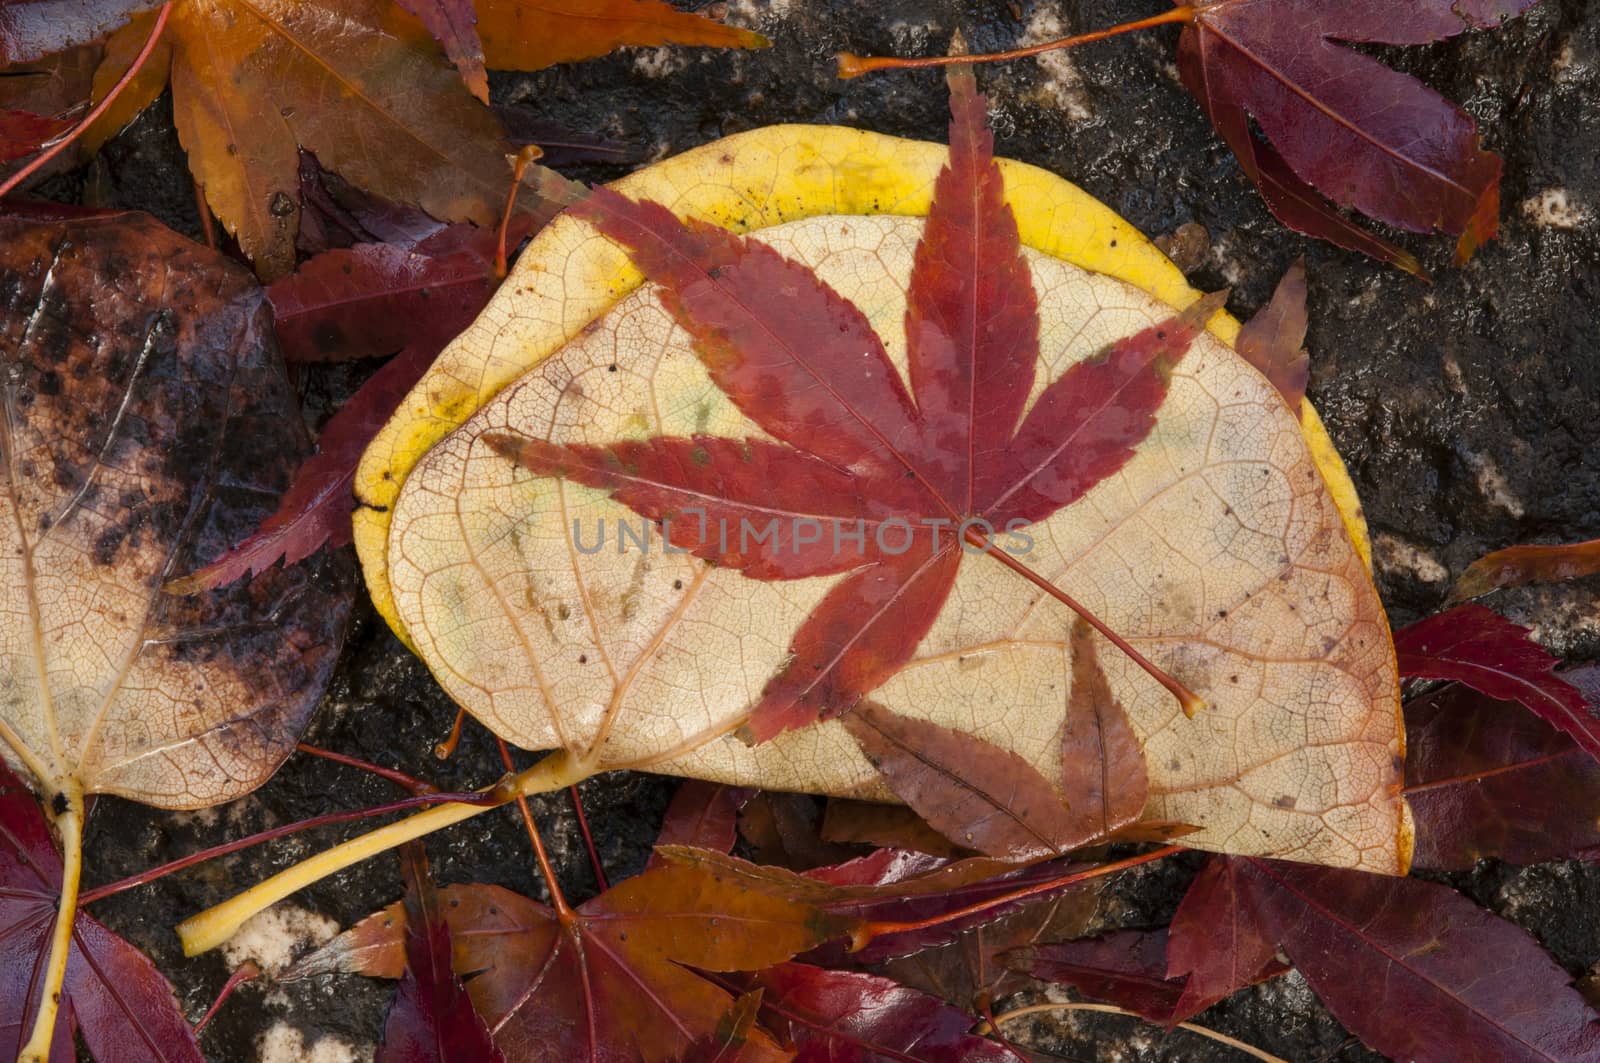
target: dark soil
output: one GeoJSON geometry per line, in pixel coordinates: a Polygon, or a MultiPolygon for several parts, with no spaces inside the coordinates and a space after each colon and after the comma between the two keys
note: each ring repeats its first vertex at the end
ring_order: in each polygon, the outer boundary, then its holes
{"type": "MultiPolygon", "coordinates": [[[[1600,7],[1581,0],[1548,0],[1501,31],[1380,55],[1468,107],[1506,161],[1502,236],[1461,270],[1449,266],[1450,241],[1400,236],[1435,275],[1432,285],[1282,229],[1271,217],[1175,78],[1173,29],[1112,40],[1045,63],[1029,60],[982,71],[1001,151],[1071,178],[1153,237],[1178,234],[1191,282],[1205,290],[1232,286],[1231,309],[1242,317],[1260,308],[1289,262],[1304,254],[1311,276],[1312,397],[1352,470],[1375,536],[1379,587],[1397,625],[1436,610],[1452,578],[1483,551],[1511,543],[1600,537],[1600,7]]],[[[959,28],[977,51],[1014,46],[1028,29],[1078,31],[1157,13],[1161,0],[736,0],[727,18],[765,31],[776,44],[763,53],[641,52],[493,81],[497,103],[626,143],[650,160],[755,126],[785,121],[842,124],[942,142],[946,98],[936,74],[893,74],[842,83],[831,74],[834,51],[936,53],[959,28]]],[[[428,777],[450,790],[484,784],[501,774],[492,740],[472,725],[453,761],[440,765],[429,750],[448,731],[455,709],[422,667],[366,610],[356,623],[339,673],[307,740],[428,777]]],[[[388,783],[299,755],[256,795],[207,815],[166,816],[113,799],[99,803],[89,841],[91,882],[104,882],[250,830],[399,797],[388,783]]],[[[181,959],[171,925],[341,836],[335,829],[232,857],[96,905],[95,913],[155,957],[196,1017],[228,975],[221,954],[181,959]]],[[[207,1030],[202,1044],[215,1061],[257,1060],[268,1028],[287,1021],[309,1046],[328,1036],[366,1056],[378,1036],[391,985],[347,977],[244,989],[207,1030]]],[[[1571,863],[1523,869],[1489,863],[1454,881],[1473,898],[1528,928],[1575,977],[1600,966],[1600,867],[1571,863]]],[[[90,174],[55,179],[48,192],[148,210],[191,235],[199,230],[181,151],[163,101],[110,144],[90,174]]],[[[1373,1059],[1293,976],[1222,1003],[1198,1021],[1293,1061],[1373,1059]]],[[[618,878],[639,869],[675,783],[652,777],[611,777],[584,785],[582,795],[608,871],[618,878]]],[[[1041,1023],[1041,1045],[1076,1060],[1216,1060],[1245,1058],[1188,1034],[1169,1035],[1121,1016],[1094,1016],[1041,1023]]],[[[522,825],[501,811],[429,840],[440,881],[489,881],[543,896],[522,825]]],[[[1600,655],[1595,581],[1503,594],[1491,603],[1576,660],[1600,655]]],[[[399,897],[397,863],[380,858],[305,891],[290,902],[344,925],[399,897]]],[[[1106,925],[1153,925],[1168,918],[1196,864],[1190,859],[1125,879],[1102,904],[1106,925]]],[[[534,802],[569,895],[583,898],[595,888],[565,794],[534,802]]],[[[594,168],[577,176],[606,179],[622,171],[594,168]]]]}

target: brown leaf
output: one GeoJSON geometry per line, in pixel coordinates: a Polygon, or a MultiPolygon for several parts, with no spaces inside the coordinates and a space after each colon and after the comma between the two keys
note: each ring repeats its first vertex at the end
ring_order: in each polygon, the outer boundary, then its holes
{"type": "Polygon", "coordinates": [[[488,66],[497,69],[536,70],[560,63],[596,57],[624,46],[652,47],[665,44],[697,45],[736,48],[762,48],[770,42],[754,31],[721,25],[704,17],[679,10],[661,0],[477,0],[478,29],[488,66]]]}
{"type": "Polygon", "coordinates": [[[509,189],[508,144],[491,112],[472,97],[414,24],[378,0],[189,0],[175,9],[172,20],[174,117],[192,169],[215,213],[267,280],[292,270],[298,215],[299,150],[304,147],[349,181],[387,198],[415,202],[437,218],[490,223],[509,189]]]}
{"type": "Polygon", "coordinates": [[[12,0],[0,7],[0,66],[32,61],[75,46],[92,42],[122,25],[133,13],[156,6],[155,0],[12,0]]]}
{"type": "Polygon", "coordinates": [[[913,717],[899,715],[869,700],[844,717],[842,722],[896,794],[932,826],[960,845],[995,857],[1022,858],[1063,852],[1092,837],[1068,812],[1054,786],[1021,757],[970,735],[913,717]]]}
{"type": "Polygon", "coordinates": [[[336,661],[349,602],[338,571],[283,570],[231,590],[184,599],[161,594],[163,579],[212,559],[267,512],[308,443],[271,335],[270,310],[252,278],[235,264],[134,213],[36,224],[14,214],[0,220],[0,349],[6,370],[0,442],[9,489],[0,495],[0,598],[9,613],[0,630],[0,730],[17,758],[49,792],[69,784],[172,808],[197,808],[241,795],[264,780],[292,748],[336,661]]]}
{"type": "Polygon", "coordinates": [[[822,837],[828,841],[844,844],[865,844],[887,848],[906,849],[939,856],[951,857],[971,852],[957,845],[932,827],[913,810],[905,806],[834,798],[827,803],[821,829],[822,837]]]}
{"type": "Polygon", "coordinates": [[[1309,375],[1309,355],[1303,346],[1308,326],[1306,274],[1302,257],[1291,265],[1279,282],[1268,305],[1242,325],[1235,344],[1236,350],[1268,379],[1283,397],[1293,413],[1299,418],[1309,375]]]}
{"type": "Polygon", "coordinates": [[[1089,837],[1103,837],[1138,820],[1148,799],[1148,779],[1143,748],[1097,661],[1093,629],[1081,618],[1074,623],[1071,638],[1073,681],[1062,737],[1062,794],[1081,835],[1086,830],[1089,837]]]}
{"type": "Polygon", "coordinates": [[[440,44],[474,97],[486,105],[490,103],[483,46],[476,29],[477,19],[472,0],[397,0],[400,6],[417,18],[440,44]]]}
{"type": "Polygon", "coordinates": [[[1450,591],[1445,604],[1453,604],[1484,595],[1498,589],[1536,582],[1560,582],[1590,575],[1600,571],[1600,539],[1553,545],[1518,545],[1491,552],[1471,563],[1450,591]]]}

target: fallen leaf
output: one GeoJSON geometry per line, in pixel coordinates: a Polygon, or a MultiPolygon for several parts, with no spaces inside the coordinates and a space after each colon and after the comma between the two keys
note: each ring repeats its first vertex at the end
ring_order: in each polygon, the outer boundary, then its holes
{"type": "Polygon", "coordinates": [[[1020,859],[1059,854],[1094,837],[1094,831],[1069,814],[1054,786],[1025,760],[1010,751],[977,740],[961,732],[909,716],[899,716],[868,700],[844,717],[844,725],[893,791],[936,829],[964,847],[993,856],[1020,859]]]}
{"type": "Polygon", "coordinates": [[[0,163],[6,163],[36,152],[75,124],[72,120],[36,114],[21,110],[0,110],[0,163]]]}
{"type": "Polygon", "coordinates": [[[1560,582],[1590,575],[1600,571],[1600,540],[1554,545],[1519,545],[1491,552],[1472,562],[1450,590],[1445,604],[1454,604],[1490,593],[1494,590],[1537,582],[1560,582]]]}
{"type": "Polygon", "coordinates": [[[1523,929],[1483,909],[1447,886],[1415,879],[1374,876],[1348,870],[1252,859],[1245,862],[1240,874],[1256,879],[1263,922],[1328,1009],[1368,1046],[1388,1056],[1428,1063],[1501,1063],[1512,1060],[1572,1061],[1600,1058],[1600,1019],[1571,985],[1571,978],[1523,929]]]}
{"type": "MultiPolygon", "coordinates": [[[[171,39],[164,34],[157,40],[148,58],[112,103],[80,136],[79,145],[84,155],[92,155],[158,98],[166,87],[171,64],[171,39]]],[[[157,12],[151,11],[135,15],[130,21],[107,39],[101,59],[95,68],[91,89],[92,104],[99,105],[128,71],[145,46],[156,25],[157,12]]]]}
{"type": "Polygon", "coordinates": [[[1004,958],[1010,965],[1044,981],[1073,987],[1090,999],[1111,1003],[1155,1022],[1171,1025],[1184,987],[1183,981],[1167,979],[1167,932],[1163,930],[1120,930],[1095,938],[1038,945],[1013,952],[1004,958]]]}
{"type": "Polygon", "coordinates": [[[477,17],[473,0],[397,0],[398,5],[417,18],[441,46],[473,96],[486,105],[490,102],[483,46],[477,31],[477,17]]]}
{"type": "Polygon", "coordinates": [[[1097,658],[1093,630],[1081,618],[1073,624],[1070,646],[1072,655],[1073,683],[1062,735],[1061,772],[1063,797],[1082,837],[1102,838],[1138,820],[1148,799],[1148,777],[1142,747],[1121,705],[1115,698],[1097,658]]]}
{"type": "Polygon", "coordinates": [[[1198,5],[1179,42],[1178,63],[1184,84],[1194,94],[1281,221],[1301,231],[1417,271],[1414,259],[1345,221],[1312,192],[1310,185],[1337,204],[1408,231],[1459,233],[1458,262],[1496,234],[1501,158],[1482,149],[1475,124],[1468,114],[1421,83],[1344,44],[1417,45],[1441,40],[1471,29],[1492,27],[1530,7],[1535,0],[1460,1],[1422,0],[1411,4],[1323,4],[1310,0],[1217,0],[1198,5]],[[1257,123],[1272,147],[1256,142],[1249,121],[1257,123]]]}
{"type": "MultiPolygon", "coordinates": [[[[105,1063],[204,1063],[195,1036],[180,1010],[171,985],[144,954],[83,911],[76,913],[51,1058],[52,1063],[67,1063],[74,1058],[72,1030],[77,1029],[93,1057],[105,1063]]],[[[13,1059],[32,1025],[38,1002],[38,989],[62,885],[62,861],[37,802],[0,758],[0,1058],[13,1059]]]]}
{"type": "Polygon", "coordinates": [[[156,0],[11,0],[0,8],[0,66],[32,61],[75,46],[90,43],[106,35],[124,23],[136,12],[157,6],[156,0]]]}
{"type": "Polygon", "coordinates": [[[1516,701],[1573,738],[1589,754],[1600,760],[1600,718],[1591,711],[1583,694],[1552,671],[1560,662],[1530,639],[1528,630],[1483,607],[1469,602],[1421,621],[1394,634],[1401,676],[1458,681],[1494,698],[1516,701]]]}
{"type": "MultiPolygon", "coordinates": [[[[1454,684],[1407,701],[1407,797],[1416,821],[1415,866],[1432,869],[1462,870],[1487,857],[1526,865],[1564,858],[1600,848],[1600,764],[1574,741],[1516,703],[1493,699],[1462,685],[1454,684]]],[[[1593,668],[1581,677],[1569,672],[1564,678],[1576,683],[1595,678],[1593,668]]]]}
{"type": "MultiPolygon", "coordinates": [[[[178,600],[159,590],[173,571],[205,563],[262,514],[307,446],[299,413],[270,334],[270,313],[260,289],[239,266],[172,233],[145,215],[123,214],[56,217],[16,208],[0,221],[0,326],[5,375],[0,376],[0,598],[10,614],[0,629],[0,742],[51,808],[66,854],[60,908],[69,920],[76,902],[85,794],[111,793],[165,808],[194,809],[238,797],[265,781],[292,748],[338,659],[350,597],[338,567],[285,571],[228,592],[178,600]]],[[[49,992],[61,969],[53,965],[34,991],[49,992]]]]}
{"type": "MultiPolygon", "coordinates": [[[[707,869],[669,864],[627,880],[583,905],[566,920],[548,907],[494,885],[451,885],[440,891],[443,912],[454,942],[455,970],[465,977],[468,992],[507,1058],[642,1060],[653,1063],[675,1060],[699,1037],[715,1033],[735,996],[687,968],[716,972],[764,969],[833,937],[849,932],[850,920],[825,914],[807,903],[777,897],[707,869]]],[[[363,920],[295,967],[293,978],[334,971],[398,978],[403,966],[406,913],[399,902],[363,920]]],[[[776,1061],[787,1058],[765,1034],[751,1030],[745,1043],[755,1054],[739,1058],[776,1061]]]]}
{"type": "MultiPolygon", "coordinates": [[[[659,846],[675,845],[702,848],[725,853],[731,851],[737,839],[736,830],[738,812],[750,795],[747,789],[690,779],[681,785],[670,803],[654,845],[659,846]]],[[[647,866],[660,866],[660,857],[652,853],[647,866]]]]}
{"type": "MultiPolygon", "coordinates": [[[[756,1028],[762,994],[760,989],[742,994],[734,1000],[715,1031],[701,1034],[679,1058],[680,1063],[759,1063],[773,1058],[770,1036],[756,1028]]],[[[788,1058],[786,1054],[780,1054],[780,1058],[788,1058]]]]}
{"type": "Polygon", "coordinates": [[[843,844],[865,844],[881,848],[907,849],[942,857],[971,854],[934,829],[911,809],[903,806],[835,798],[828,800],[821,826],[823,840],[843,844]]]}
{"type": "Polygon", "coordinates": [[[484,1063],[504,1063],[504,1056],[492,1041],[488,1028],[474,1009],[460,978],[454,970],[450,928],[445,920],[421,842],[412,842],[401,849],[401,862],[407,890],[401,906],[407,918],[404,940],[405,970],[386,1019],[383,1039],[376,1057],[377,1063],[450,1063],[467,1060],[484,1063]]]}
{"type": "Polygon", "coordinates": [[[822,812],[815,798],[801,794],[776,791],[757,791],[740,808],[737,821],[739,834],[749,846],[755,861],[795,870],[803,870],[838,864],[858,853],[825,840],[821,833],[822,812]]]}
{"type": "Polygon", "coordinates": [[[652,47],[667,44],[692,45],[732,48],[764,48],[770,42],[757,32],[725,25],[676,8],[661,0],[477,0],[478,28],[488,66],[498,69],[537,70],[560,63],[592,58],[625,46],[652,47]]]}
{"type": "MultiPolygon", "coordinates": [[[[821,602],[886,591],[883,568],[800,579],[755,579],[767,549],[715,564],[663,550],[661,531],[603,491],[513,468],[487,441],[512,432],[562,455],[621,456],[672,464],[671,475],[713,477],[728,469],[798,497],[802,507],[857,505],[857,489],[808,495],[802,485],[888,483],[867,474],[899,461],[872,437],[911,417],[906,295],[926,226],[911,217],[870,216],[877,200],[922,214],[948,153],[849,130],[788,129],[729,139],[618,184],[638,205],[656,196],[702,224],[687,230],[644,204],[622,210],[707,256],[734,255],[688,285],[644,288],[623,250],[570,212],[539,234],[486,314],[446,352],[370,450],[358,478],[357,538],[374,600],[468,710],[519,746],[569,749],[601,770],[624,765],[742,784],[882,800],[892,796],[840,724],[828,720],[749,750],[727,736],[763,699],[802,722],[871,688],[875,702],[1010,750],[1052,779],[1060,772],[1062,723],[1071,691],[1068,612],[987,557],[961,564],[946,541],[936,595],[881,624],[885,650],[812,685],[803,673],[832,636],[808,620],[821,602]],[[802,432],[807,409],[822,417],[815,458],[784,449],[722,390],[695,351],[696,338],[661,305],[718,304],[743,281],[734,261],[782,279],[783,301],[767,286],[751,307],[769,312],[792,296],[831,316],[833,333],[790,339],[789,350],[824,351],[842,324],[860,345],[840,374],[889,397],[884,412],[834,431],[816,387],[801,389],[785,423],[802,432]],[[761,251],[706,226],[760,227],[761,251]],[[775,159],[803,156],[806,168],[774,178],[775,159]],[[652,544],[615,552],[620,527],[652,544]],[[606,548],[594,553],[596,521],[607,526],[606,548]]],[[[1034,542],[1029,562],[1210,703],[1187,722],[1169,694],[1117,653],[1100,653],[1109,684],[1146,752],[1150,820],[1200,826],[1187,843],[1276,851],[1290,839],[1304,858],[1398,870],[1403,836],[1397,698],[1382,612],[1331,494],[1295,420],[1270,387],[1222,343],[1201,334],[1168,380],[1145,446],[1073,504],[1024,529],[1034,542]]],[[[1009,164],[999,169],[1015,218],[1049,356],[1035,356],[1031,389],[1005,385],[1011,409],[1045,409],[1091,375],[1110,375],[1140,347],[1153,355],[1173,309],[1195,299],[1174,272],[1136,274],[1169,303],[1035,249],[1081,257],[1099,269],[1171,269],[1120,220],[1040,172],[1009,164]]],[[[783,567],[838,565],[828,550],[784,551],[783,567]]],[[[868,610],[828,606],[839,631],[860,630],[868,610]]],[[[984,454],[985,476],[1007,477],[1004,453],[984,454]]],[[[878,500],[886,508],[920,488],[898,487],[878,500]]],[[[959,482],[958,461],[929,480],[959,482]]],[[[1092,482],[1107,469],[1068,465],[1092,482]]],[[[985,240],[1001,240],[1004,226],[982,226],[985,240]]]]}
{"type": "Polygon", "coordinates": [[[1241,327],[1235,349],[1271,382],[1298,417],[1303,402],[1309,374],[1309,354],[1303,347],[1308,325],[1306,272],[1303,258],[1291,265],[1279,282],[1269,303],[1241,327]]]}
{"type": "Polygon", "coordinates": [[[1277,943],[1261,923],[1260,906],[1254,895],[1255,881],[1241,877],[1238,862],[1215,856],[1208,860],[1185,893],[1168,927],[1165,975],[1174,979],[1183,978],[1182,991],[1167,1021],[1171,1025],[1188,1019],[1239,990],[1285,972],[1289,967],[1277,958],[1277,943]]]}
{"type": "Polygon", "coordinates": [[[800,1049],[795,1063],[1009,1063],[1015,1058],[997,1042],[970,1034],[973,1018],[940,1000],[873,974],[832,970],[789,962],[758,973],[751,981],[762,988],[761,1018],[784,1042],[800,1049]]]}

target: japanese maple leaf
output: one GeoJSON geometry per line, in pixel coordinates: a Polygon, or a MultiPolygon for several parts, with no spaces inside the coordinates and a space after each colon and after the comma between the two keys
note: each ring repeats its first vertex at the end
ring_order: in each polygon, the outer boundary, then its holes
{"type": "Polygon", "coordinates": [[[626,247],[641,271],[664,286],[662,301],[687,332],[717,388],[773,438],[665,437],[592,446],[490,434],[485,441],[529,470],[600,489],[658,523],[674,546],[759,581],[844,574],[793,635],[786,663],[770,679],[740,733],[755,742],[849,710],[908,661],[951,593],[964,552],[988,553],[1020,569],[992,538],[1048,517],[1121,468],[1148,434],[1167,391],[1167,376],[1219,303],[1202,299],[1190,312],[1132,335],[1060,376],[1029,405],[1039,358],[1039,320],[1035,294],[985,123],[985,105],[968,70],[952,74],[950,161],[939,175],[925,231],[914,255],[905,324],[910,381],[903,381],[864,314],[804,267],[760,243],[709,225],[683,224],[667,208],[596,188],[575,210],[626,247]]]}

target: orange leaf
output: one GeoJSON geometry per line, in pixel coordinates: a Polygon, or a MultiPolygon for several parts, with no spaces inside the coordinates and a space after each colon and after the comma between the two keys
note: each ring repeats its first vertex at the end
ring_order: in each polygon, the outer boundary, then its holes
{"type": "Polygon", "coordinates": [[[767,47],[768,39],[752,31],[723,25],[695,14],[679,11],[661,0],[477,0],[478,27],[488,67],[500,69],[535,70],[553,65],[603,55],[623,46],[653,46],[675,44],[741,48],[767,47]]]}

